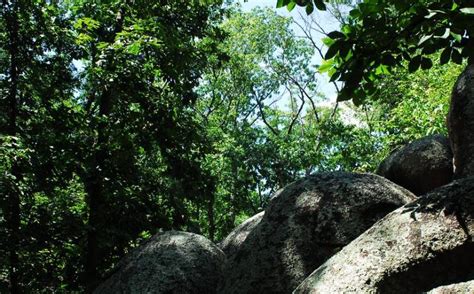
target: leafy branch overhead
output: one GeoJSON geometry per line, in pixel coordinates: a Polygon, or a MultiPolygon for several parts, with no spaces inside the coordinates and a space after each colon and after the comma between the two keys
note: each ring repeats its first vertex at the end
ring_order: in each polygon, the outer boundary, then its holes
{"type": "MultiPolygon", "coordinates": [[[[337,100],[342,101],[352,99],[356,105],[363,102],[365,97],[373,95],[376,90],[373,83],[377,78],[391,73],[394,67],[407,65],[410,73],[420,69],[430,69],[433,64],[431,55],[436,52],[441,52],[440,63],[444,64],[451,61],[461,65],[465,59],[470,63],[474,62],[474,42],[472,38],[474,33],[474,5],[472,1],[458,0],[413,1],[409,0],[365,0],[350,11],[347,23],[342,26],[340,30],[329,33],[323,41],[328,47],[324,62],[319,68],[321,72],[327,72],[332,80],[344,83],[337,100]]],[[[278,0],[277,7],[287,6],[290,10],[297,5],[305,7],[308,13],[313,12],[314,7],[324,11],[325,7],[322,1],[300,0],[302,1],[278,0]]]]}
{"type": "Polygon", "coordinates": [[[290,11],[294,9],[296,5],[306,7],[306,10],[307,14],[311,14],[314,10],[315,7],[320,10],[326,10],[326,6],[323,0],[308,1],[304,0],[278,0],[277,4],[277,8],[283,7],[286,6],[290,11]]]}

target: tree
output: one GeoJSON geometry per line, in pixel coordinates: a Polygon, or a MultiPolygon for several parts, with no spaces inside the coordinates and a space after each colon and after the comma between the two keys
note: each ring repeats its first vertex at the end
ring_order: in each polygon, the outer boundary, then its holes
{"type": "Polygon", "coordinates": [[[411,73],[405,68],[394,68],[392,74],[380,78],[374,82],[377,91],[358,108],[356,113],[359,120],[365,125],[369,134],[366,143],[374,145],[372,156],[372,162],[376,163],[370,171],[374,171],[378,164],[392,152],[412,141],[429,135],[438,134],[447,135],[446,115],[448,111],[451,93],[454,83],[462,70],[462,66],[452,63],[441,65],[434,61],[433,67],[428,71],[419,71],[411,73]]]}
{"type": "MultiPolygon", "coordinates": [[[[474,9],[469,1],[458,0],[448,1],[367,0],[357,5],[355,9],[351,10],[348,22],[338,31],[331,32],[325,41],[328,47],[325,57],[327,62],[321,66],[321,70],[328,72],[332,80],[342,81],[345,85],[339,94],[338,100],[352,100],[359,105],[368,94],[373,94],[375,90],[374,81],[379,77],[390,73],[392,68],[403,65],[404,60],[408,62],[408,68],[411,72],[420,68],[427,69],[432,68],[431,54],[441,50],[440,63],[444,64],[451,60],[460,65],[466,58],[470,64],[473,60],[474,50],[473,31],[474,9]]],[[[277,6],[287,5],[291,7],[296,4],[307,7],[308,13],[312,12],[313,2],[308,0],[296,1],[278,1],[277,6]]],[[[321,1],[313,1],[318,9],[325,9],[321,1]]]]}
{"type": "Polygon", "coordinates": [[[71,73],[67,70],[72,58],[67,30],[67,21],[61,15],[61,7],[53,3],[49,4],[39,1],[2,1],[0,28],[0,79],[1,107],[0,125],[1,137],[1,201],[2,227],[7,228],[1,238],[2,258],[1,265],[8,268],[8,287],[10,292],[15,293],[23,292],[26,281],[24,273],[30,271],[29,263],[35,263],[29,259],[29,254],[38,248],[33,236],[24,236],[31,232],[32,196],[34,192],[51,190],[54,185],[64,183],[70,173],[66,165],[58,165],[67,161],[61,140],[68,131],[69,124],[59,125],[54,120],[60,121],[62,114],[56,106],[67,102],[71,96],[74,79],[71,73]]]}
{"type": "Polygon", "coordinates": [[[214,154],[208,155],[208,167],[219,180],[214,201],[216,210],[216,222],[223,231],[217,233],[220,237],[236,226],[236,221],[241,213],[253,214],[261,210],[266,203],[268,195],[275,191],[274,189],[291,181],[284,164],[277,162],[272,163],[278,176],[271,179],[268,173],[270,166],[264,166],[273,160],[280,161],[275,155],[280,148],[280,144],[273,144],[275,153],[270,154],[268,133],[281,134],[282,138],[292,127],[286,130],[271,124],[274,111],[271,107],[286,93],[297,93],[294,100],[295,112],[291,120],[293,125],[302,112],[303,106],[311,100],[314,106],[314,96],[304,97],[302,91],[313,91],[315,85],[309,62],[312,50],[306,42],[298,40],[293,36],[289,28],[290,21],[269,10],[256,10],[246,14],[235,8],[221,27],[228,37],[221,45],[222,51],[227,54],[229,60],[225,63],[215,62],[206,73],[199,89],[202,96],[198,100],[197,109],[214,145],[214,154]],[[301,91],[297,89],[296,83],[301,84],[301,91]],[[266,164],[258,163],[265,158],[266,164]],[[290,64],[290,59],[296,63],[290,64]]]}
{"type": "Polygon", "coordinates": [[[196,98],[194,88],[220,36],[214,26],[221,16],[220,1],[162,1],[152,4],[141,1],[106,1],[99,4],[88,1],[3,1],[0,38],[1,146],[1,234],[0,291],[8,289],[14,293],[29,291],[91,291],[117,260],[142,239],[162,228],[185,229],[189,224],[187,202],[202,203],[212,189],[200,164],[206,145],[191,106],[196,98]]]}
{"type": "Polygon", "coordinates": [[[216,179],[216,190],[207,209],[208,215],[201,218],[200,223],[205,233],[209,227],[209,235],[220,239],[244,219],[262,210],[272,194],[292,181],[316,171],[341,170],[373,170],[376,163],[370,157],[373,151],[369,135],[365,129],[344,122],[340,111],[330,106],[322,106],[321,102],[325,99],[318,91],[315,71],[310,61],[314,51],[310,41],[296,37],[290,28],[291,20],[280,16],[268,9],[258,9],[245,13],[235,8],[221,27],[227,36],[221,45],[222,51],[228,55],[228,62],[215,62],[206,72],[198,91],[200,95],[196,107],[213,147],[206,156],[205,167],[216,179]],[[210,233],[215,225],[215,235],[210,233]]]}
{"type": "Polygon", "coordinates": [[[145,212],[134,218],[126,217],[131,213],[125,208],[137,206],[146,211],[153,207],[146,208],[146,203],[156,203],[155,193],[159,193],[153,185],[143,185],[146,170],[140,164],[144,156],[157,159],[166,167],[163,172],[169,177],[171,190],[167,199],[172,215],[172,226],[179,228],[186,224],[182,203],[187,197],[193,200],[203,196],[200,186],[195,186],[196,179],[202,178],[197,161],[200,147],[198,129],[193,122],[189,107],[195,100],[194,88],[205,65],[207,51],[212,49],[198,44],[212,34],[212,17],[217,17],[215,5],[205,6],[196,1],[179,1],[170,5],[166,1],[148,6],[145,2],[117,1],[106,1],[99,5],[84,1],[76,1],[71,8],[76,18],[77,42],[82,51],[84,65],[84,87],[80,89],[80,99],[83,103],[83,131],[82,159],[78,173],[87,193],[88,214],[87,245],[85,252],[85,281],[88,291],[92,291],[101,277],[100,272],[105,272],[117,256],[121,256],[129,245],[141,232],[151,227],[150,220],[145,212]],[[129,224],[123,228],[119,226],[123,222],[129,224]]]}

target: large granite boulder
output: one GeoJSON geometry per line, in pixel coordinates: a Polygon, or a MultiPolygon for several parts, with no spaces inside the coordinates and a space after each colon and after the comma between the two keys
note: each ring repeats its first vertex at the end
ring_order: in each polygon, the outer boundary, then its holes
{"type": "Polygon", "coordinates": [[[308,275],[317,267],[385,215],[400,206],[412,201],[416,198],[412,193],[381,177],[371,174],[355,174],[339,172],[340,173],[324,173],[304,178],[289,185],[276,197],[271,200],[260,223],[250,233],[235,254],[229,257],[223,280],[219,287],[219,293],[289,293],[308,275]]]}
{"type": "Polygon", "coordinates": [[[377,173],[382,176],[418,195],[424,194],[434,189],[447,184],[452,181],[453,175],[453,156],[448,138],[441,135],[432,135],[412,142],[402,148],[391,153],[379,166],[377,173]]]}
{"type": "Polygon", "coordinates": [[[167,231],[154,236],[144,244],[137,248],[121,260],[112,275],[93,292],[96,293],[105,294],[134,293],[216,293],[217,284],[220,279],[225,261],[225,254],[214,244],[204,237],[196,234],[176,231],[167,231]]]}
{"type": "Polygon", "coordinates": [[[227,256],[231,256],[235,254],[238,250],[249,234],[250,232],[254,230],[256,226],[258,226],[264,215],[264,211],[259,213],[248,219],[234,229],[219,245],[222,250],[227,256]]]}
{"type": "Polygon", "coordinates": [[[377,223],[312,273],[293,293],[423,293],[441,286],[473,280],[474,276],[474,177],[453,182],[430,193],[409,204],[402,207],[391,213],[377,223]]]}
{"type": "Polygon", "coordinates": [[[454,284],[443,286],[438,287],[426,293],[429,294],[459,294],[466,293],[464,294],[474,293],[474,281],[469,281],[467,282],[466,282],[454,284]]]}
{"type": "Polygon", "coordinates": [[[454,87],[452,94],[450,108],[448,118],[448,124],[449,136],[451,141],[451,145],[454,155],[455,177],[460,178],[474,175],[474,88],[474,63],[467,66],[463,73],[459,77],[454,87]]]}

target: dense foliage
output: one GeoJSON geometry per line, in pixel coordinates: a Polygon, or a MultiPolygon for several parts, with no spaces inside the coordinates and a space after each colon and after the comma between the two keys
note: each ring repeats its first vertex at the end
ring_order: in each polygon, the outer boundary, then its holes
{"type": "MultiPolygon", "coordinates": [[[[451,86],[460,68],[450,63],[435,67],[427,74],[395,70],[374,82],[375,95],[363,108],[356,109],[347,104],[335,107],[319,92],[318,67],[312,62],[316,49],[312,40],[296,37],[291,28],[291,20],[280,16],[271,10],[258,9],[244,13],[236,6],[222,5],[221,1],[87,1],[83,0],[51,1],[11,0],[2,2],[0,31],[0,292],[90,292],[128,251],[159,230],[177,229],[200,233],[217,242],[244,219],[264,209],[271,195],[289,183],[303,176],[320,171],[374,171],[378,163],[392,148],[427,134],[444,132],[444,115],[451,86]],[[413,124],[413,110],[418,120],[413,124]]],[[[323,9],[321,0],[315,5],[323,9]]]]}
{"type": "Polygon", "coordinates": [[[435,134],[442,134],[447,136],[447,130],[446,121],[452,88],[463,67],[454,63],[450,63],[442,65],[435,63],[430,71],[419,71],[412,73],[403,68],[394,69],[392,74],[378,79],[374,84],[377,90],[360,108],[359,118],[364,122],[372,135],[368,144],[374,144],[379,147],[374,155],[376,157],[375,162],[379,162],[391,152],[416,139],[435,134]]]}
{"type": "MultiPolygon", "coordinates": [[[[425,70],[431,68],[433,63],[430,57],[434,52],[442,51],[439,60],[442,65],[450,61],[461,65],[465,59],[471,64],[474,60],[474,8],[472,1],[456,0],[415,1],[407,0],[365,0],[352,9],[346,22],[339,31],[328,33],[325,43],[329,46],[325,56],[326,62],[322,65],[321,69],[328,72],[332,80],[342,81],[345,85],[339,94],[339,101],[353,99],[354,103],[359,104],[369,95],[375,92],[374,82],[378,77],[389,74],[393,68],[406,64],[410,72],[416,71],[420,68],[425,70]]],[[[302,0],[281,0],[276,3],[280,7],[286,5],[291,9],[297,4],[306,7],[308,13],[312,13],[314,4],[321,10],[325,9],[324,1],[302,0]]]]}
{"type": "Polygon", "coordinates": [[[2,235],[2,276],[7,275],[11,292],[39,289],[51,291],[64,287],[64,291],[83,289],[92,290],[107,271],[141,237],[160,228],[181,228],[186,224],[185,201],[199,202],[207,195],[206,174],[199,168],[200,152],[206,147],[192,114],[191,105],[196,99],[194,89],[219,33],[214,24],[219,18],[220,6],[196,1],[161,1],[154,4],[138,1],[111,1],[96,3],[88,1],[51,2],[43,1],[4,1],[2,6],[1,31],[1,67],[2,117],[2,166],[2,228],[7,233],[2,235]]]}

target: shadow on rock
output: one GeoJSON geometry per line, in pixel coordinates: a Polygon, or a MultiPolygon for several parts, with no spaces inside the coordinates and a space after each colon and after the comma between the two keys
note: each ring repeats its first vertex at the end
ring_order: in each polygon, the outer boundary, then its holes
{"type": "Polygon", "coordinates": [[[223,280],[219,288],[219,293],[289,293],[311,272],[382,217],[397,208],[416,199],[413,194],[401,187],[377,175],[336,172],[337,173],[324,173],[304,178],[289,185],[275,198],[271,200],[260,223],[252,230],[235,254],[229,257],[223,280]]]}
{"type": "Polygon", "coordinates": [[[473,241],[474,219],[474,178],[466,178],[440,188],[399,209],[388,215],[335,255],[315,271],[296,289],[294,293],[343,293],[347,292],[362,293],[419,293],[429,291],[440,286],[468,281],[474,278],[474,245],[473,241]]]}

